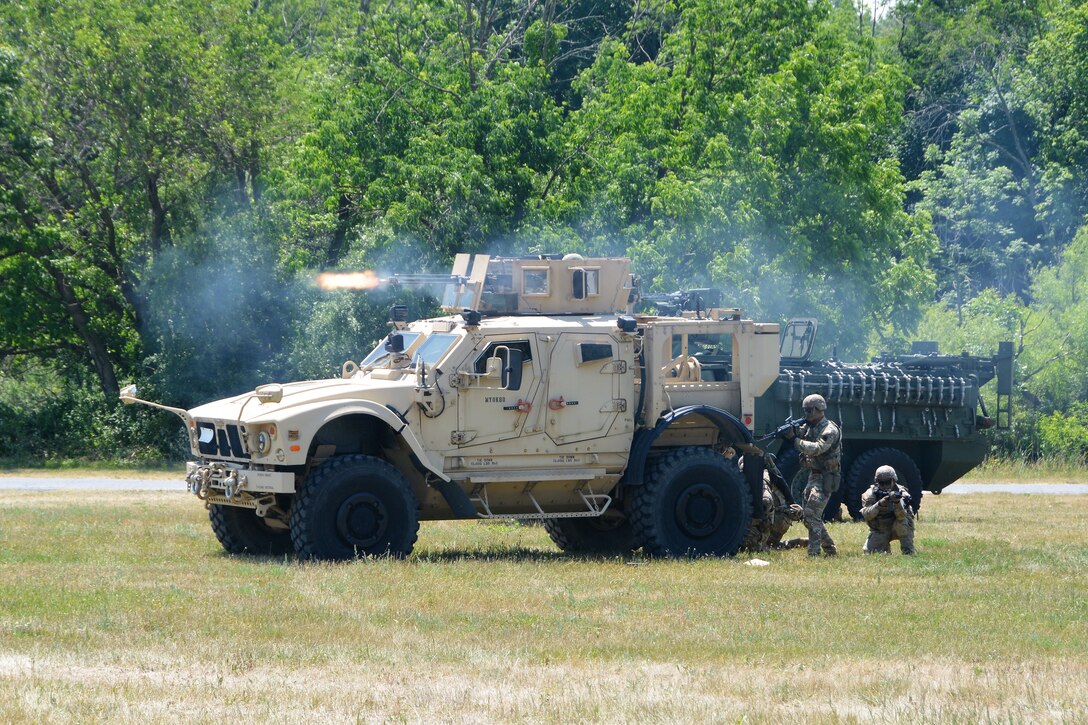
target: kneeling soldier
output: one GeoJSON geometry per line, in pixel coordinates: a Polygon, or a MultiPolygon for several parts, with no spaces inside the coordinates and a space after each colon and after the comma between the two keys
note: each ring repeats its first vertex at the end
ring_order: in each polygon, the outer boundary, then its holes
{"type": "Polygon", "coordinates": [[[898,484],[896,471],[890,466],[884,465],[876,470],[874,483],[862,496],[862,514],[871,529],[863,549],[865,553],[890,553],[890,542],[894,539],[899,539],[902,553],[908,555],[914,554],[914,519],[910,504],[910,495],[906,488],[898,484]]]}

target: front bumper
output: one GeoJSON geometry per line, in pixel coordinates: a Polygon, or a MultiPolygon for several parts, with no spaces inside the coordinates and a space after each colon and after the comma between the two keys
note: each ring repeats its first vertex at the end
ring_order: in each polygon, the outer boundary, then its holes
{"type": "Polygon", "coordinates": [[[282,493],[290,494],[295,492],[295,473],[257,470],[219,462],[204,464],[188,461],[186,468],[186,481],[188,490],[202,499],[214,502],[246,506],[245,500],[256,498],[269,494],[282,493]]]}

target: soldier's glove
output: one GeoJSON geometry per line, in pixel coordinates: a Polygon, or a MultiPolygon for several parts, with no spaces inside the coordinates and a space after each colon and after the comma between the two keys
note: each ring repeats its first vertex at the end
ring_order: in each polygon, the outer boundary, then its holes
{"type": "Polygon", "coordinates": [[[792,426],[787,428],[781,434],[784,439],[788,440],[794,438],[796,434],[796,429],[792,426]]]}
{"type": "Polygon", "coordinates": [[[803,508],[797,504],[792,504],[787,507],[786,515],[792,522],[800,522],[803,518],[803,508]]]}

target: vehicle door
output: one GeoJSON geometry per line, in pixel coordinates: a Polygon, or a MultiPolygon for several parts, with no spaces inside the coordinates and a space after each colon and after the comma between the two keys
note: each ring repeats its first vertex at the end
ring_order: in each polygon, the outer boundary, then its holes
{"type": "Polygon", "coordinates": [[[528,335],[503,339],[490,338],[480,343],[468,357],[459,372],[458,405],[458,430],[453,433],[451,442],[460,447],[472,446],[515,438],[521,436],[533,406],[533,401],[539,392],[540,368],[535,353],[535,340],[528,335]]]}
{"type": "Polygon", "coordinates": [[[631,359],[630,342],[621,342],[605,332],[572,332],[560,334],[553,347],[548,367],[547,417],[546,432],[553,441],[560,445],[601,438],[613,433],[630,434],[634,405],[634,391],[633,376],[627,361],[631,359]],[[625,421],[614,430],[618,417],[625,421]]]}

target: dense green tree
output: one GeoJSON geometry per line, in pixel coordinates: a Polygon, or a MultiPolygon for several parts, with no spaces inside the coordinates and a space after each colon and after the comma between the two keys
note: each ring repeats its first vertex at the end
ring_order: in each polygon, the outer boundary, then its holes
{"type": "MultiPolygon", "coordinates": [[[[24,429],[39,452],[54,444],[74,453],[153,440],[164,449],[173,434],[155,413],[121,416],[111,409],[119,381],[138,378],[156,396],[182,405],[243,390],[262,380],[335,375],[344,359],[360,357],[384,331],[389,295],[319,292],[311,278],[321,268],[371,267],[384,272],[446,269],[454,252],[581,252],[631,255],[644,287],[658,292],[688,285],[721,285],[730,302],[765,320],[806,313],[821,318],[823,352],[858,358],[866,349],[899,349],[918,332],[951,348],[988,355],[1000,339],[1016,340],[1023,404],[1048,413],[1086,395],[1088,356],[1080,294],[1088,197],[1087,5],[1061,0],[906,0],[879,21],[854,3],[801,0],[439,0],[372,3],[367,0],[26,0],[0,6],[0,415],[0,450],[24,429]]],[[[409,299],[415,313],[426,315],[434,301],[422,293],[409,299]]]]}
{"type": "Polygon", "coordinates": [[[301,233],[311,239],[310,260],[326,266],[336,265],[360,242],[376,250],[409,242],[415,251],[403,259],[444,266],[457,250],[476,250],[510,241],[555,156],[551,137],[560,120],[560,110],[550,90],[548,64],[524,56],[524,37],[545,4],[529,0],[517,3],[394,3],[360,12],[359,32],[340,47],[337,70],[317,103],[313,128],[302,141],[286,192],[309,203],[310,215],[298,217],[301,233]]]}
{"type": "Polygon", "coordinates": [[[1053,230],[1054,237],[1062,244],[1072,238],[1088,210],[1088,3],[1071,3],[1067,6],[1060,4],[1049,16],[1048,28],[1031,48],[1027,71],[1022,78],[1022,93],[1026,99],[1027,109],[1037,124],[1040,151],[1038,157],[1049,194],[1048,203],[1039,211],[1053,230]]]}
{"type": "Polygon", "coordinates": [[[560,222],[568,228],[569,247],[580,241],[593,251],[630,252],[648,284],[658,289],[699,282],[725,285],[733,301],[757,314],[777,317],[808,312],[823,318],[843,350],[861,351],[869,328],[881,317],[892,327],[909,327],[933,286],[928,264],[932,241],[924,221],[911,219],[903,210],[904,185],[888,140],[900,116],[903,80],[894,67],[874,61],[866,42],[845,25],[828,5],[784,0],[753,5],[715,0],[681,3],[678,24],[665,39],[656,63],[631,63],[624,45],[610,44],[577,86],[585,96],[582,108],[570,117],[565,136],[564,167],[538,217],[542,229],[560,222]],[[851,309],[851,325],[841,325],[846,308],[851,309]]]}
{"type": "Polygon", "coordinates": [[[157,256],[177,244],[197,251],[213,237],[209,228],[228,227],[236,213],[260,214],[252,206],[260,199],[262,166],[271,144],[281,142],[293,115],[284,100],[291,87],[282,46],[270,39],[272,22],[249,3],[233,0],[210,3],[181,0],[172,3],[71,0],[7,5],[0,12],[0,26],[18,58],[5,61],[10,113],[17,119],[0,151],[0,188],[9,201],[4,219],[5,306],[17,314],[5,317],[2,349],[21,352],[90,362],[104,396],[115,399],[120,375],[132,375],[145,351],[155,351],[156,331],[146,326],[148,273],[157,256]]]}
{"type": "Polygon", "coordinates": [[[1031,269],[1052,259],[1062,243],[1041,220],[1040,211],[1048,203],[1037,158],[1035,126],[1019,90],[1018,76],[1031,43],[1044,28],[1044,4],[1034,1],[1025,3],[1002,0],[940,2],[913,0],[897,5],[895,12],[900,25],[895,47],[913,84],[908,100],[901,159],[916,194],[917,208],[931,217],[943,251],[937,266],[942,291],[962,302],[987,286],[1023,296],[1028,293],[1031,269]]]}

